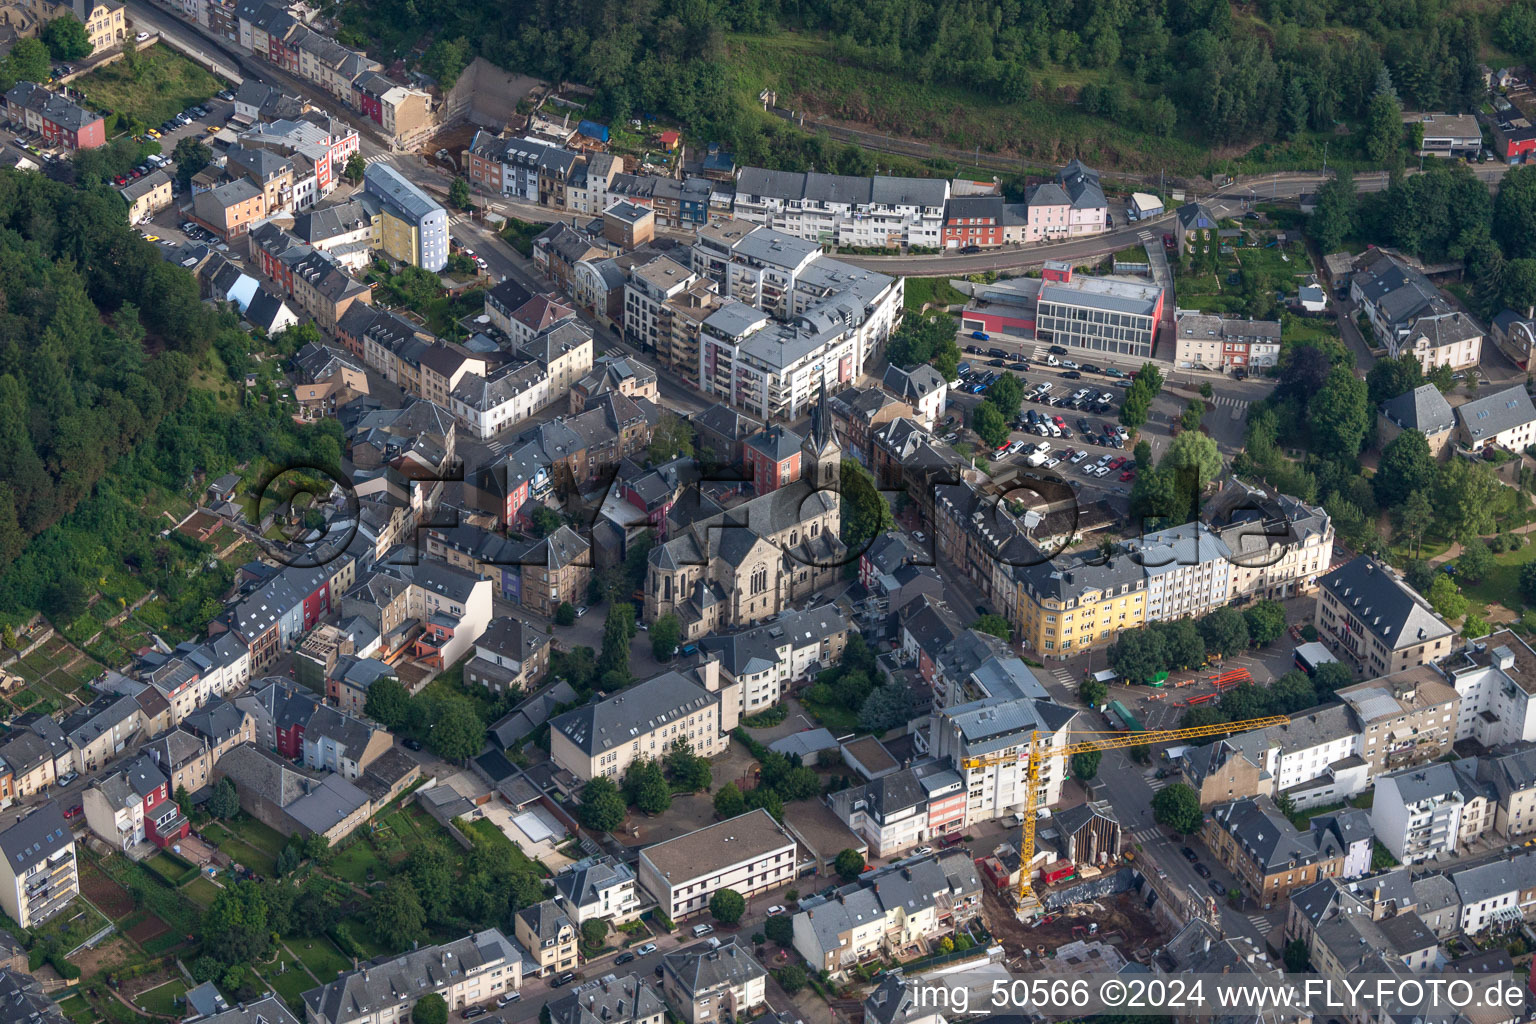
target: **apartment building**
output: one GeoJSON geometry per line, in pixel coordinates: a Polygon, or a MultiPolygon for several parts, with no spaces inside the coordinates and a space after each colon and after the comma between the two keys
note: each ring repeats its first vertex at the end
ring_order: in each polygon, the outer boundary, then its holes
{"type": "Polygon", "coordinates": [[[1336,878],[1326,878],[1291,894],[1285,928],[1285,942],[1302,941],[1317,972],[1331,981],[1343,982],[1347,975],[1366,966],[1373,955],[1388,957],[1413,971],[1427,971],[1435,964],[1439,941],[1415,910],[1408,908],[1389,908],[1388,901],[1374,898],[1369,889],[1359,893],[1336,878]]]}
{"type": "Polygon", "coordinates": [[[720,676],[718,662],[708,661],[696,668],[667,672],[610,697],[561,715],[550,721],[551,757],[557,765],[585,781],[598,777],[621,779],[631,763],[640,758],[662,759],[678,739],[686,739],[697,756],[712,757],[724,751],[739,719],[739,683],[725,683],[720,676]]]}
{"type": "Polygon", "coordinates": [[[1522,638],[1507,629],[1468,642],[1441,661],[1439,666],[1460,697],[1459,715],[1456,723],[1455,740],[1473,739],[1488,749],[1536,739],[1536,654],[1522,638]]]}
{"type": "MultiPolygon", "coordinates": [[[[1093,557],[1071,556],[1054,562],[1025,558],[1026,564],[1010,566],[1016,587],[1011,621],[1022,642],[1044,659],[1065,659],[1092,647],[1107,646],[1124,630],[1136,628],[1148,621],[1148,575],[1135,557],[1124,555],[1105,560],[1093,557]]],[[[1205,582],[1197,571],[1191,582],[1205,582]]],[[[1184,587],[1179,593],[1193,593],[1193,587],[1184,587]]]]}
{"type": "Polygon", "coordinates": [[[1357,723],[1360,740],[1356,753],[1366,762],[1370,776],[1430,761],[1451,751],[1462,698],[1434,665],[1421,665],[1336,691],[1335,697],[1349,707],[1357,723]]]}
{"type": "Polygon", "coordinates": [[[678,1010],[685,1024],[708,1024],[729,1019],[746,1019],[765,1006],[767,971],[751,954],[733,940],[714,946],[702,942],[665,954],[662,960],[662,987],[668,1002],[678,1010]]]}
{"type": "Polygon", "coordinates": [[[443,208],[391,166],[380,162],[369,163],[365,172],[364,187],[366,194],[376,199],[380,207],[379,239],[381,248],[390,258],[434,272],[441,270],[447,261],[449,250],[447,215],[443,208]]]}
{"type": "Polygon", "coordinates": [[[84,108],[62,95],[53,92],[35,83],[23,81],[18,83],[4,94],[5,108],[10,120],[42,135],[47,145],[60,147],[70,151],[100,147],[106,143],[104,121],[101,115],[84,108]]]}
{"type": "Polygon", "coordinates": [[[718,889],[729,888],[748,898],[789,883],[797,876],[797,845],[765,810],[758,809],[641,850],[638,873],[639,885],[656,900],[662,913],[675,923],[707,909],[710,898],[718,889]]]}
{"type": "Polygon", "coordinates": [[[193,200],[193,219],[229,242],[246,234],[254,226],[268,216],[267,197],[263,190],[246,178],[239,179],[196,193],[193,200]]]}
{"type": "Polygon", "coordinates": [[[1146,572],[1146,621],[1170,621],[1185,617],[1199,617],[1231,601],[1233,560],[1231,551],[1218,535],[1203,522],[1196,522],[1143,535],[1139,540],[1128,542],[1125,546],[1146,572]]]}
{"type": "Polygon", "coordinates": [[[32,928],[46,921],[65,907],[79,892],[75,844],[69,826],[56,802],[50,800],[0,832],[0,906],[9,918],[22,928],[32,928]]]}
{"type": "Polygon", "coordinates": [[[489,929],[437,946],[426,946],[340,974],[338,978],[302,994],[306,1024],[404,1024],[418,1000],[430,993],[444,998],[450,1012],[521,990],[524,950],[497,929],[489,929]]]}
{"type": "Polygon", "coordinates": [[[104,842],[123,852],[146,841],[162,848],[184,839],[190,828],[190,822],[173,800],[170,782],[155,760],[145,753],[127,762],[117,771],[98,780],[85,790],[82,801],[87,824],[104,842]]]}
{"type": "Polygon", "coordinates": [[[374,70],[358,76],[352,83],[352,105],[381,128],[398,149],[409,149],[424,141],[437,126],[432,107],[431,95],[425,91],[402,86],[374,70]]]}
{"type": "Polygon", "coordinates": [[[1214,496],[1207,500],[1202,511],[1203,518],[1231,553],[1231,600],[1260,599],[1282,600],[1315,590],[1320,575],[1331,566],[1335,532],[1331,519],[1321,506],[1310,505],[1293,497],[1250,485],[1234,477],[1214,496]]]}
{"type": "Polygon", "coordinates": [[[1043,755],[1036,783],[1035,807],[1049,807],[1059,802],[1068,771],[1066,760],[1051,753],[1052,748],[1063,747],[1078,712],[1047,699],[1022,696],[993,696],[944,708],[932,715],[925,746],[930,756],[948,759],[957,766],[964,781],[966,800],[964,822],[968,824],[1024,812],[1028,805],[1027,754],[1033,742],[1043,755]],[[971,759],[986,759],[986,767],[964,767],[971,759]]]}
{"type": "Polygon", "coordinates": [[[155,170],[136,181],[131,182],[120,190],[129,207],[128,214],[130,223],[137,224],[170,206],[173,200],[171,176],[163,170],[155,170]]]}
{"type": "Polygon", "coordinates": [[[1487,754],[1476,759],[1478,780],[1491,783],[1497,795],[1493,827],[1500,834],[1514,841],[1536,830],[1536,747],[1522,745],[1513,749],[1487,754]]]}
{"type": "Polygon", "coordinates": [[[554,900],[545,901],[520,909],[514,917],[515,934],[518,942],[532,954],[533,963],[537,965],[537,976],[544,977],[577,967],[578,961],[577,945],[580,934],[577,926],[554,900]]]}
{"type": "Polygon", "coordinates": [[[835,605],[823,604],[801,611],[787,609],[775,621],[734,634],[707,636],[698,643],[707,658],[718,659],[721,678],[726,685],[735,685],[740,696],[739,715],[746,718],[779,702],[793,683],[805,680],[822,667],[837,664],[846,645],[850,626],[842,612],[835,605]]]}
{"type": "Polygon", "coordinates": [[[548,536],[530,543],[526,549],[516,556],[516,565],[503,568],[504,580],[516,571],[518,580],[515,597],[523,606],[547,617],[553,617],[562,603],[579,604],[585,597],[593,570],[590,542],[570,527],[562,525],[548,536]]]}
{"type": "Polygon", "coordinates": [[[1392,358],[1411,352],[1427,372],[1442,364],[1457,369],[1479,365],[1483,331],[1468,317],[1449,303],[1422,272],[1394,253],[1376,248],[1363,257],[1350,278],[1350,297],[1364,310],[1376,336],[1392,358]]]}
{"type": "Polygon", "coordinates": [[[1363,555],[1320,577],[1316,626],[1322,638],[1335,650],[1343,653],[1358,668],[1376,677],[1436,660],[1449,653],[1454,631],[1426,602],[1391,571],[1368,556],[1363,555]]]}
{"type": "Polygon", "coordinates": [[[1375,794],[1370,817],[1375,835],[1400,863],[1413,865],[1459,849],[1493,829],[1498,792],[1493,784],[1476,778],[1476,762],[1461,761],[1450,763],[1438,762],[1380,775],[1375,780],[1375,794]]]}
{"type": "Polygon", "coordinates": [[[913,418],[930,431],[935,430],[947,407],[948,383],[932,366],[924,364],[908,370],[888,365],[880,385],[885,391],[910,407],[913,413],[913,418]]]}

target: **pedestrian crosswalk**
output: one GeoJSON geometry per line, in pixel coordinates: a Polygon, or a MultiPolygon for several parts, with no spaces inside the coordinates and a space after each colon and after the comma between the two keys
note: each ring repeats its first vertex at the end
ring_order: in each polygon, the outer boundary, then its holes
{"type": "Polygon", "coordinates": [[[1239,915],[1249,922],[1257,936],[1262,939],[1267,937],[1271,931],[1272,925],[1264,915],[1256,913],[1239,915]]]}
{"type": "Polygon", "coordinates": [[[1063,667],[1057,667],[1052,673],[1055,677],[1063,686],[1075,691],[1077,682],[1076,678],[1071,671],[1063,667]]]}
{"type": "Polygon", "coordinates": [[[1241,399],[1228,395],[1217,395],[1210,401],[1213,406],[1228,409],[1231,420],[1239,420],[1245,418],[1250,404],[1249,400],[1241,399]]]}
{"type": "Polygon", "coordinates": [[[1154,825],[1132,830],[1129,833],[1130,838],[1137,843],[1145,843],[1157,841],[1161,838],[1161,831],[1154,825]]]}
{"type": "Polygon", "coordinates": [[[1176,780],[1170,776],[1162,778],[1157,778],[1154,776],[1146,779],[1147,784],[1154,792],[1158,792],[1176,780]]]}

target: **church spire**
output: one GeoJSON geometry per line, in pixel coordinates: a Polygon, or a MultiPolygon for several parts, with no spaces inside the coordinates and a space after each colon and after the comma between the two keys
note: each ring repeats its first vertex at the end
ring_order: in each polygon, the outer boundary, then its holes
{"type": "Polygon", "coordinates": [[[823,376],[817,404],[813,409],[811,429],[804,443],[803,459],[811,471],[802,473],[803,477],[807,475],[818,489],[836,489],[840,481],[841,453],[835,430],[827,405],[826,383],[823,376]]]}

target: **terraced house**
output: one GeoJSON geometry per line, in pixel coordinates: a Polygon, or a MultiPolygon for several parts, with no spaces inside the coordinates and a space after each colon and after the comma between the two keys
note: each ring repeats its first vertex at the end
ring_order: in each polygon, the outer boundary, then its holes
{"type": "Polygon", "coordinates": [[[307,1024],[398,1024],[407,1020],[413,1007],[425,994],[441,995],[451,1011],[521,989],[524,952],[498,929],[489,929],[442,945],[424,947],[344,973],[335,980],[302,994],[307,1024]]]}

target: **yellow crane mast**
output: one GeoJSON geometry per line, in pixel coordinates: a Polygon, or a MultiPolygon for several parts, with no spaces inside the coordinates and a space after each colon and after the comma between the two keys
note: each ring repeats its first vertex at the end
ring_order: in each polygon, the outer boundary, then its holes
{"type": "Polygon", "coordinates": [[[1034,854],[1039,777],[1042,763],[1047,759],[1066,758],[1088,751],[1102,751],[1209,737],[1248,731],[1289,723],[1287,716],[1269,716],[1243,721],[1199,726],[1187,728],[1124,732],[1120,731],[1069,730],[1066,734],[1069,742],[1059,748],[1042,744],[1042,736],[1047,742],[1053,734],[1033,730],[1027,747],[1011,753],[964,759],[963,766],[967,769],[982,769],[1021,762],[1025,765],[1026,802],[1020,845],[1020,881],[1018,887],[1018,903],[1021,908],[1034,899],[1029,866],[1034,854]]]}

